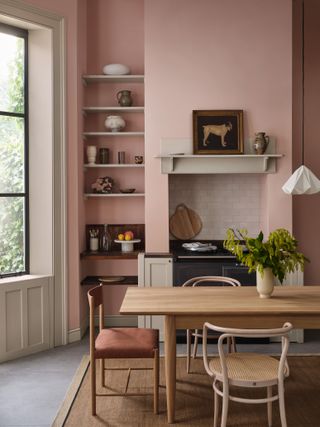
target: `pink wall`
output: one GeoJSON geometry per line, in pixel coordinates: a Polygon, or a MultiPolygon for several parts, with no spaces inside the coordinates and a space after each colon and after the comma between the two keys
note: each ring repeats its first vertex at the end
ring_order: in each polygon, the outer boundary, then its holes
{"type": "Polygon", "coordinates": [[[160,137],[192,137],[192,109],[244,109],[244,135],[246,139],[257,131],[263,130],[277,138],[279,152],[286,155],[278,164],[278,173],[264,178],[263,193],[265,215],[262,226],[265,231],[281,226],[291,229],[291,198],[283,194],[280,188],[291,172],[291,0],[285,0],[244,0],[240,2],[233,0],[205,0],[200,1],[186,0],[164,1],[148,0],[145,5],[146,143],[146,220],[147,251],[168,251],[168,187],[167,176],[160,173],[160,161],[153,158],[160,153],[160,137]]]}
{"type": "MultiPolygon", "coordinates": [[[[123,63],[129,66],[132,74],[144,74],[144,0],[89,0],[87,14],[87,74],[101,74],[103,66],[110,63],[123,63]]],[[[144,223],[144,197],[137,198],[99,199],[90,199],[84,202],[86,223],[108,223],[121,224],[144,223]]],[[[87,86],[85,90],[85,105],[97,106],[118,105],[116,97],[117,92],[122,89],[132,90],[133,106],[144,106],[144,89],[143,84],[116,84],[92,84],[87,86]]],[[[126,162],[134,163],[134,155],[144,155],[144,140],[140,137],[109,138],[91,139],[84,144],[84,150],[87,143],[109,148],[111,162],[117,163],[117,151],[126,151],[126,162]]],[[[82,262],[81,269],[81,277],[88,275],[137,275],[137,261],[112,261],[82,262]]],[[[125,188],[136,188],[137,192],[144,192],[144,168],[133,170],[128,169],[118,170],[114,169],[104,171],[106,175],[110,175],[114,179],[116,187],[125,188]]],[[[125,291],[125,286],[111,286],[105,293],[106,315],[117,314],[125,291]]],[[[122,115],[126,122],[126,131],[144,131],[144,114],[123,114],[122,115]]],[[[104,124],[107,114],[96,114],[85,118],[85,130],[105,130],[104,124]]],[[[101,171],[88,170],[85,175],[84,188],[88,190],[97,177],[101,175],[101,171]]],[[[82,291],[84,309],[80,311],[83,319],[86,314],[85,287],[82,291]]],[[[84,237],[84,226],[81,232],[84,237]]]]}
{"type": "MultiPolygon", "coordinates": [[[[145,61],[146,123],[146,163],[145,184],[146,194],[145,219],[147,231],[147,250],[152,251],[166,251],[168,242],[168,178],[160,173],[160,163],[152,157],[159,154],[161,137],[191,137],[191,115],[193,109],[242,108],[245,112],[245,137],[252,136],[255,131],[263,130],[277,137],[279,151],[287,156],[280,161],[278,174],[264,178],[265,219],[262,225],[266,230],[280,226],[291,228],[291,198],[282,194],[280,187],[291,171],[291,0],[263,0],[202,0],[196,2],[192,0],[146,0],[143,8],[143,0],[54,0],[27,0],[31,4],[54,12],[66,18],[67,76],[67,146],[68,168],[68,245],[69,323],[69,329],[79,328],[80,324],[80,294],[79,253],[84,247],[84,223],[93,220],[97,213],[97,221],[122,222],[130,218],[127,202],[119,202],[110,217],[105,214],[110,208],[107,202],[104,206],[105,210],[83,202],[82,194],[84,185],[82,172],[83,148],[81,135],[82,121],[81,109],[83,92],[80,79],[83,72],[100,73],[103,64],[117,62],[129,64],[133,73],[143,73],[145,61]],[[89,6],[86,20],[86,2],[89,6]]],[[[132,222],[142,222],[144,205],[138,200],[132,209],[132,222]]],[[[119,275],[122,263],[106,265],[107,270],[119,275]]],[[[129,262],[124,268],[126,273],[136,271],[136,263],[129,262]]],[[[140,142],[136,141],[131,154],[140,149],[140,142]]],[[[137,100],[144,97],[137,88],[137,100]]],[[[96,270],[103,273],[100,265],[96,270]]],[[[137,176],[137,185],[142,182],[137,176]]]]}
{"type": "MultiPolygon", "coordinates": [[[[319,43],[320,31],[319,25],[320,15],[320,4],[318,0],[305,0],[305,163],[319,179],[320,177],[319,119],[320,101],[320,82],[319,78],[320,70],[319,43]]],[[[319,225],[320,197],[318,193],[311,196],[293,196],[293,230],[301,249],[312,262],[306,264],[305,273],[305,284],[310,285],[319,283],[319,275],[318,262],[320,255],[320,248],[318,231],[319,225]]],[[[293,95],[293,169],[301,165],[301,71],[301,0],[294,2],[294,16],[293,27],[294,47],[293,78],[294,76],[293,95]]]]}

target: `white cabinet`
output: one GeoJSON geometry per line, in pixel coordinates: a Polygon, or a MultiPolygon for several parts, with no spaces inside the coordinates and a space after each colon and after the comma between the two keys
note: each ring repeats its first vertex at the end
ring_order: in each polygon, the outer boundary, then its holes
{"type": "MultiPolygon", "coordinates": [[[[138,286],[143,287],[169,287],[173,286],[172,256],[152,256],[141,252],[138,256],[138,286]]],[[[160,340],[163,341],[164,333],[163,327],[164,325],[164,321],[163,316],[139,316],[138,323],[140,327],[152,328],[159,329],[160,333],[160,340]]]]}

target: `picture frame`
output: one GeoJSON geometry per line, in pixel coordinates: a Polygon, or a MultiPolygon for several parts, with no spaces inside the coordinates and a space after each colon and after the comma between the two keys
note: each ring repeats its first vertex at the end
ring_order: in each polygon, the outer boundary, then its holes
{"type": "Polygon", "coordinates": [[[193,140],[194,154],[206,155],[207,154],[243,154],[243,110],[193,110],[193,140]]]}

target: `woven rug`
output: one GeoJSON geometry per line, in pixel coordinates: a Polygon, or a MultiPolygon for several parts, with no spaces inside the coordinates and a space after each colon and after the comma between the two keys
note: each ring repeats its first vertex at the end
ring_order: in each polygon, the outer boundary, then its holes
{"type": "MultiPolygon", "coordinates": [[[[167,426],[164,369],[164,361],[161,357],[160,368],[160,415],[153,415],[153,396],[133,397],[97,397],[97,417],[90,416],[90,401],[89,358],[85,356],[79,368],[74,381],[55,421],[52,427],[96,427],[100,426],[115,427],[125,426],[144,427],[154,427],[167,426]]],[[[289,356],[290,375],[285,384],[285,392],[287,419],[288,427],[320,427],[320,356],[289,356]]],[[[180,426],[213,427],[213,403],[211,381],[204,370],[202,359],[192,360],[192,373],[186,374],[186,358],[177,358],[176,424],[180,426]]],[[[240,427],[267,426],[267,411],[266,404],[251,405],[229,402],[228,427],[240,427]]],[[[131,374],[129,391],[152,391],[152,371],[136,371],[131,374]]],[[[106,383],[111,391],[122,391],[126,382],[126,371],[106,371],[106,383]]],[[[281,427],[277,401],[273,405],[273,427],[281,427]]],[[[248,397],[264,396],[260,390],[242,389],[241,395],[248,397]]],[[[129,366],[126,360],[108,361],[108,366],[129,366]]],[[[138,368],[146,364],[146,360],[133,361],[138,368]]],[[[98,392],[107,392],[101,389],[98,387],[98,392]]]]}

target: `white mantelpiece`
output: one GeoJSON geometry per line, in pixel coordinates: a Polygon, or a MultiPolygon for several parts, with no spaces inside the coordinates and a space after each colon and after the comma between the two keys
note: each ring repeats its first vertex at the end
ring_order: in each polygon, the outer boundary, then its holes
{"type": "Polygon", "coordinates": [[[210,174],[251,173],[276,173],[276,159],[283,157],[283,154],[275,154],[275,139],[271,137],[268,149],[265,154],[261,155],[254,154],[252,151],[252,139],[247,140],[245,144],[245,154],[238,154],[232,155],[228,154],[214,155],[193,155],[192,140],[185,138],[163,138],[161,141],[161,151],[160,155],[155,157],[161,159],[161,172],[164,174],[210,174]]]}
{"type": "Polygon", "coordinates": [[[208,174],[213,173],[217,174],[244,173],[276,173],[276,159],[282,157],[282,154],[276,154],[254,155],[250,154],[236,155],[173,155],[159,156],[155,156],[161,159],[161,172],[164,174],[208,174]]]}

